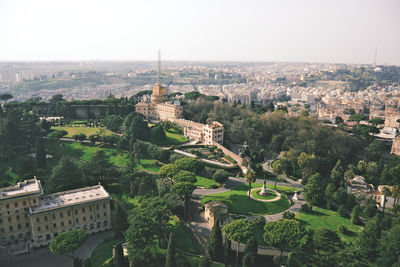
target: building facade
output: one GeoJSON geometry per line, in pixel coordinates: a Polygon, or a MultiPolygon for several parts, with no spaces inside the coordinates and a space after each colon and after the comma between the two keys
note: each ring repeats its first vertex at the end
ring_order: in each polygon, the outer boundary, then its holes
{"type": "Polygon", "coordinates": [[[162,120],[170,120],[182,117],[183,109],[180,103],[167,103],[168,97],[166,92],[166,88],[158,83],[154,85],[153,90],[151,97],[151,102],[141,102],[135,105],[135,111],[142,114],[146,119],[162,120]]]}
{"type": "Polygon", "coordinates": [[[34,248],[44,246],[50,243],[52,239],[61,233],[74,229],[85,229],[89,234],[104,231],[111,229],[111,225],[110,196],[101,185],[71,190],[44,196],[40,181],[36,179],[26,180],[10,187],[0,189],[0,245],[7,245],[17,244],[24,245],[28,248],[34,248]]]}

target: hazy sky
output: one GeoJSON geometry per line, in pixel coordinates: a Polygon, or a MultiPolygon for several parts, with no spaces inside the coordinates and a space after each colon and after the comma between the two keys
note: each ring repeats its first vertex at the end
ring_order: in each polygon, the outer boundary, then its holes
{"type": "Polygon", "coordinates": [[[0,0],[0,60],[133,60],[155,60],[159,48],[162,52],[162,59],[169,60],[251,61],[289,61],[355,63],[373,63],[375,47],[378,47],[377,64],[393,64],[400,65],[400,0],[183,0],[179,1],[159,0],[122,1],[116,0],[0,0]]]}

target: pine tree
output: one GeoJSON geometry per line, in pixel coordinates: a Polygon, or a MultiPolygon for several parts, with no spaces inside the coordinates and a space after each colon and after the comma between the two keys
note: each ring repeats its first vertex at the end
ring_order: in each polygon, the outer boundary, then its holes
{"type": "Polygon", "coordinates": [[[168,244],[166,259],[166,262],[165,267],[174,267],[176,266],[175,249],[173,242],[173,234],[171,231],[168,244]]]}
{"type": "Polygon", "coordinates": [[[86,267],[92,267],[91,263],[90,258],[88,258],[83,261],[83,265],[81,266],[86,267]]]}
{"type": "Polygon", "coordinates": [[[227,265],[231,262],[232,255],[231,246],[231,240],[230,240],[226,237],[225,236],[224,253],[224,264],[227,265]]]}
{"type": "Polygon", "coordinates": [[[46,167],[46,155],[44,146],[42,138],[40,136],[36,138],[36,161],[37,167],[41,169],[45,169],[46,167]]]}
{"type": "Polygon", "coordinates": [[[208,246],[208,251],[210,256],[212,260],[217,261],[222,261],[223,259],[223,254],[224,250],[223,245],[222,232],[220,228],[218,218],[214,223],[212,229],[208,246]]]}
{"type": "Polygon", "coordinates": [[[127,267],[128,265],[128,264],[124,256],[123,252],[123,248],[121,243],[117,243],[114,248],[115,249],[115,253],[113,261],[115,267],[127,267]]]}
{"type": "Polygon", "coordinates": [[[117,201],[114,201],[114,209],[115,207],[114,217],[113,228],[115,235],[116,238],[121,238],[123,235],[123,231],[125,231],[129,226],[127,220],[127,216],[126,212],[125,212],[117,201]]]}

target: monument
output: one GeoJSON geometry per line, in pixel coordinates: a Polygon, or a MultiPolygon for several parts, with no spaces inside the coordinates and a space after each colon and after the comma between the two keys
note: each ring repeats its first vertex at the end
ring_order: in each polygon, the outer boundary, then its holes
{"type": "Polygon", "coordinates": [[[266,180],[264,180],[263,186],[260,192],[258,193],[263,196],[267,196],[268,194],[266,187],[266,180]]]}

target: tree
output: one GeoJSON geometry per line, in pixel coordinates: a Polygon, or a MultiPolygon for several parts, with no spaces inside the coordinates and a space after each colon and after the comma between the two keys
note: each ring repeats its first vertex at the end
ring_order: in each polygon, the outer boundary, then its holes
{"type": "Polygon", "coordinates": [[[272,246],[280,249],[280,258],[279,263],[280,263],[283,251],[288,248],[293,248],[297,247],[300,243],[300,241],[305,234],[305,230],[303,225],[299,221],[283,219],[283,220],[269,222],[265,225],[264,229],[265,231],[264,235],[264,239],[266,243],[272,246]]]}
{"type": "Polygon", "coordinates": [[[237,246],[236,261],[238,261],[239,247],[239,243],[244,243],[250,238],[254,236],[255,227],[253,223],[250,221],[246,219],[240,219],[231,222],[223,227],[223,231],[228,239],[237,242],[237,246]]]}
{"type": "Polygon", "coordinates": [[[214,180],[219,183],[223,183],[228,179],[230,175],[227,171],[221,170],[220,169],[216,171],[215,172],[213,175],[213,180],[214,180]]]}
{"type": "Polygon", "coordinates": [[[60,154],[61,156],[61,143],[60,139],[66,135],[68,134],[68,132],[64,130],[55,130],[49,134],[48,137],[57,139],[59,143],[60,154]]]}
{"type": "Polygon", "coordinates": [[[156,126],[155,126],[150,129],[151,135],[151,139],[153,142],[158,144],[166,141],[167,139],[165,132],[162,126],[158,125],[156,126]]]}
{"type": "Polygon", "coordinates": [[[185,98],[186,99],[191,100],[195,100],[201,96],[201,94],[199,92],[195,91],[190,91],[192,92],[188,92],[184,94],[185,98]]]}
{"type": "Polygon", "coordinates": [[[180,171],[171,178],[176,182],[185,182],[194,183],[196,182],[196,178],[195,173],[183,170],[181,171],[180,171]]]}
{"type": "Polygon", "coordinates": [[[359,217],[361,213],[362,209],[359,205],[356,205],[352,210],[350,217],[350,222],[353,224],[358,225],[360,223],[360,219],[359,217]]]}
{"type": "Polygon", "coordinates": [[[369,258],[370,261],[375,261],[378,255],[377,245],[379,242],[381,235],[381,228],[377,221],[373,219],[369,220],[368,220],[365,226],[359,234],[357,239],[356,242],[357,245],[360,249],[364,256],[364,257],[369,258]]]}
{"type": "Polygon", "coordinates": [[[374,118],[370,120],[369,119],[369,123],[373,124],[375,127],[379,125],[384,124],[384,121],[386,121],[380,118],[374,118]]]}
{"type": "Polygon", "coordinates": [[[46,185],[50,192],[56,192],[68,190],[81,187],[83,183],[82,180],[83,175],[81,170],[79,166],[74,163],[71,158],[63,157],[52,170],[52,173],[46,185]]]}
{"type": "Polygon", "coordinates": [[[387,198],[387,197],[391,196],[391,192],[389,188],[388,187],[384,187],[382,190],[382,193],[384,197],[383,208],[383,217],[385,214],[385,209],[387,198]]]}
{"type": "Polygon", "coordinates": [[[208,252],[212,260],[221,262],[223,259],[223,251],[224,253],[223,245],[222,232],[219,225],[219,221],[217,218],[212,228],[211,233],[209,240],[208,247],[208,252]]]}
{"type": "Polygon", "coordinates": [[[175,251],[175,247],[173,241],[173,232],[171,232],[170,235],[167,249],[166,262],[165,267],[176,267],[175,251]]]}
{"type": "Polygon", "coordinates": [[[103,122],[104,126],[108,128],[110,130],[114,132],[119,132],[120,128],[122,124],[122,120],[120,116],[118,115],[108,115],[104,118],[103,122]]]}
{"type": "Polygon", "coordinates": [[[340,206],[337,212],[338,212],[338,214],[342,217],[347,218],[347,216],[346,209],[344,205],[340,205],[340,206]]]}
{"type": "Polygon", "coordinates": [[[120,203],[116,201],[113,201],[114,205],[113,228],[115,237],[118,238],[122,238],[123,236],[123,231],[125,231],[128,227],[128,217],[126,211],[122,208],[120,203]]]}
{"type": "Polygon", "coordinates": [[[321,203],[323,199],[324,195],[324,187],[322,183],[322,179],[319,173],[316,173],[309,178],[307,183],[305,187],[304,188],[304,194],[305,200],[309,203],[313,205],[317,205],[321,203]]]}
{"type": "Polygon", "coordinates": [[[109,161],[110,160],[108,155],[107,155],[103,149],[99,149],[94,152],[94,153],[85,167],[85,173],[89,181],[89,183],[98,183],[99,181],[103,181],[109,178],[111,173],[111,170],[113,166],[109,161]]]}
{"type": "Polygon", "coordinates": [[[290,212],[291,211],[284,211],[282,215],[282,218],[285,219],[291,220],[295,220],[295,214],[290,212]]]}
{"type": "Polygon", "coordinates": [[[246,181],[249,185],[248,198],[250,198],[251,188],[251,184],[256,181],[255,172],[251,169],[249,169],[245,176],[245,179],[246,181]]]}
{"type": "Polygon", "coordinates": [[[351,116],[350,114],[349,121],[356,121],[357,123],[358,126],[361,120],[362,121],[364,119],[364,115],[360,114],[352,114],[351,116]]]}
{"type": "Polygon", "coordinates": [[[72,231],[65,232],[60,234],[52,240],[50,244],[49,245],[50,251],[55,255],[65,255],[72,258],[73,259],[75,259],[75,256],[74,251],[79,247],[86,241],[88,237],[88,233],[84,230],[70,230],[72,231]]]}
{"type": "Polygon", "coordinates": [[[379,257],[377,260],[377,266],[398,266],[400,262],[400,225],[396,223],[390,230],[389,234],[383,236],[381,241],[379,242],[378,249],[378,253],[379,257]],[[396,264],[397,262],[397,265],[393,265],[396,264]]]}
{"type": "Polygon", "coordinates": [[[203,169],[204,165],[200,160],[192,158],[185,157],[185,158],[176,159],[175,164],[180,170],[184,170],[193,172],[197,174],[203,169]]]}
{"type": "Polygon", "coordinates": [[[187,214],[190,198],[192,194],[196,187],[195,185],[189,182],[177,182],[179,183],[175,183],[172,188],[172,192],[173,192],[182,197],[184,201],[184,216],[187,220],[187,214]]]}
{"type": "Polygon", "coordinates": [[[123,251],[123,248],[121,243],[117,243],[114,247],[115,253],[113,260],[114,266],[117,267],[128,267],[128,263],[125,258],[123,251]]]}
{"type": "Polygon", "coordinates": [[[335,124],[337,125],[343,123],[344,123],[344,121],[340,116],[336,116],[335,120],[335,124]]]}
{"type": "Polygon", "coordinates": [[[340,185],[341,187],[344,183],[344,171],[341,165],[341,160],[339,159],[336,163],[334,168],[332,169],[330,178],[332,183],[334,183],[337,189],[340,185]]]}
{"type": "Polygon", "coordinates": [[[254,266],[256,261],[258,251],[258,247],[256,239],[253,237],[252,237],[246,241],[246,245],[245,245],[243,261],[242,266],[254,266]]]}
{"type": "Polygon", "coordinates": [[[5,94],[0,94],[0,101],[4,101],[6,105],[8,103],[6,102],[14,97],[12,95],[8,93],[3,93],[5,94]]]}
{"type": "Polygon", "coordinates": [[[165,235],[168,231],[168,223],[171,214],[165,202],[160,197],[155,197],[151,198],[147,198],[143,199],[140,206],[137,206],[132,209],[128,218],[129,226],[125,233],[125,239],[128,244],[128,250],[130,259],[140,266],[146,266],[146,262],[150,257],[151,251],[155,246],[154,238],[156,237],[159,241],[159,245],[167,239],[165,235]]]}
{"type": "Polygon", "coordinates": [[[171,178],[175,175],[180,171],[176,164],[166,164],[161,167],[159,173],[160,176],[163,177],[167,178],[167,177],[171,178]]]}
{"type": "Polygon", "coordinates": [[[37,137],[36,140],[36,163],[37,167],[41,169],[45,169],[46,167],[46,154],[44,146],[42,137],[37,137]]]}
{"type": "Polygon", "coordinates": [[[82,264],[82,267],[92,267],[91,263],[90,258],[88,258],[84,260],[82,264]]]}
{"type": "Polygon", "coordinates": [[[317,228],[314,232],[312,242],[314,248],[313,257],[315,266],[331,266],[332,262],[337,262],[337,252],[341,250],[342,244],[340,238],[337,233],[330,230],[326,228],[322,227],[323,228],[317,228]]]}

